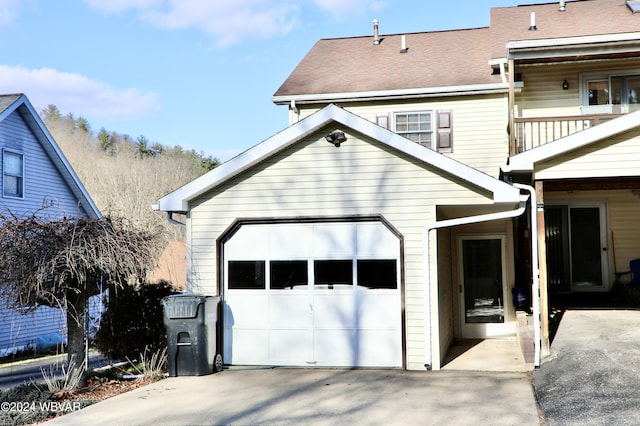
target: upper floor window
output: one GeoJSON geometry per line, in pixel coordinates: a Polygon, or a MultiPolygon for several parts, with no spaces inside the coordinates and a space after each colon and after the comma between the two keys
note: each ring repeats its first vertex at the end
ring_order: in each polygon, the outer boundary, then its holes
{"type": "MultiPolygon", "coordinates": [[[[444,109],[445,110],[409,112],[394,113],[394,131],[399,134],[425,147],[441,152],[452,152],[452,110],[444,109]]],[[[387,128],[385,116],[377,116],[378,124],[387,128]]]]}
{"type": "Polygon", "coordinates": [[[17,197],[22,198],[24,193],[24,173],[23,154],[6,150],[3,150],[3,195],[7,197],[17,197]]]}
{"type": "Polygon", "coordinates": [[[623,113],[634,111],[640,109],[640,74],[631,74],[627,75],[609,75],[595,76],[586,80],[586,98],[583,102],[583,106],[588,106],[590,110],[594,112],[623,113]]]}
{"type": "Polygon", "coordinates": [[[421,145],[431,148],[432,146],[432,111],[426,111],[424,112],[396,113],[395,116],[395,132],[421,145]]]}

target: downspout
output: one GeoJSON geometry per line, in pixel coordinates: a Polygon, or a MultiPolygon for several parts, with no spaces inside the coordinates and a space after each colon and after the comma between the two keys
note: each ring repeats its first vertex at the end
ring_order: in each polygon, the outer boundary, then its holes
{"type": "Polygon", "coordinates": [[[537,239],[537,219],[536,212],[534,208],[535,190],[532,186],[515,183],[512,185],[522,190],[526,190],[530,193],[531,207],[531,252],[532,274],[532,302],[534,326],[534,366],[539,368],[541,359],[541,324],[540,301],[540,278],[539,261],[537,239]]]}
{"type": "Polygon", "coordinates": [[[429,235],[430,231],[436,229],[456,226],[483,222],[511,218],[521,216],[526,208],[528,196],[521,196],[520,206],[517,209],[487,214],[437,221],[425,226],[423,241],[424,251],[424,257],[425,285],[424,328],[425,352],[424,365],[427,370],[431,370],[432,347],[430,327],[431,323],[431,301],[430,294],[431,290],[430,273],[430,264],[429,235]]]}
{"type": "Polygon", "coordinates": [[[290,109],[295,113],[296,117],[295,123],[296,121],[297,123],[300,119],[300,112],[298,108],[294,99],[293,98],[290,102],[290,109]]]}
{"type": "Polygon", "coordinates": [[[167,211],[167,218],[168,222],[174,225],[180,226],[184,228],[186,228],[186,224],[181,222],[174,219],[173,218],[173,212],[169,211],[167,211]]]}

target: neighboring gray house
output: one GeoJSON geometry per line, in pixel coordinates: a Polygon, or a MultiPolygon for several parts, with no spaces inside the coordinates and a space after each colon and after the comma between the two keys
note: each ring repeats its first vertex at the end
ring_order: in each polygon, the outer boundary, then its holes
{"type": "MultiPolygon", "coordinates": [[[[0,95],[0,146],[2,158],[0,165],[0,210],[19,215],[28,215],[47,205],[46,214],[56,216],[100,218],[101,214],[46,127],[25,95],[21,94],[0,95]]],[[[62,309],[41,306],[32,313],[25,315],[0,305],[0,356],[40,344],[61,342],[66,338],[65,314],[62,309]]]]}

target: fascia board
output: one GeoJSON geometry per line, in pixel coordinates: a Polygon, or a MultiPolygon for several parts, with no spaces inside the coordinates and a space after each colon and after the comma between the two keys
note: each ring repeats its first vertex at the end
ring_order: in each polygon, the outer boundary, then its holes
{"type": "Polygon", "coordinates": [[[509,163],[501,168],[503,172],[524,171],[533,171],[536,163],[570,152],[596,142],[630,130],[636,127],[640,126],[640,110],[614,119],[555,141],[510,157],[509,163]]]}
{"type": "Polygon", "coordinates": [[[512,203],[520,201],[520,191],[516,188],[464,164],[424,147],[343,109],[331,104],[270,138],[244,152],[209,172],[160,199],[157,208],[163,211],[188,212],[189,202],[198,196],[242,172],[279,151],[289,146],[333,121],[376,140],[430,165],[468,182],[472,185],[492,193],[494,202],[499,203],[512,203]]]}
{"type": "Polygon", "coordinates": [[[623,53],[637,51],[640,47],[638,41],[640,38],[640,33],[611,34],[547,39],[542,39],[511,41],[506,44],[509,59],[519,60],[551,58],[557,58],[566,56],[623,53]]]}
{"type": "Polygon", "coordinates": [[[516,49],[522,49],[548,47],[568,46],[573,45],[590,44],[611,43],[616,42],[637,41],[640,37],[640,32],[634,32],[630,33],[610,34],[554,38],[540,39],[533,39],[510,41],[506,43],[507,50],[516,49]]]}
{"type": "Polygon", "coordinates": [[[371,91],[309,94],[273,96],[272,101],[277,104],[287,104],[294,100],[297,103],[332,102],[338,101],[355,100],[396,99],[422,97],[470,95],[481,94],[504,93],[508,91],[508,84],[502,83],[489,83],[485,84],[471,85],[450,86],[427,88],[421,88],[371,91]]]}

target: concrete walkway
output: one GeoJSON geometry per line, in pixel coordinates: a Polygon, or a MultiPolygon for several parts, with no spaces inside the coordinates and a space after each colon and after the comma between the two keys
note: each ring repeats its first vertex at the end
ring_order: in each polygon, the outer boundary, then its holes
{"type": "Polygon", "coordinates": [[[640,425],[640,311],[632,310],[567,310],[562,316],[557,333],[551,345],[551,355],[544,359],[540,367],[533,372],[532,379],[541,408],[547,425],[640,425]]]}
{"type": "Polygon", "coordinates": [[[499,373],[459,371],[411,372],[400,370],[280,369],[230,370],[207,376],[170,378],[107,400],[61,417],[46,423],[53,425],[162,425],[239,424],[388,425],[540,425],[529,373],[499,373]]]}

